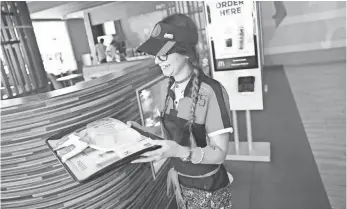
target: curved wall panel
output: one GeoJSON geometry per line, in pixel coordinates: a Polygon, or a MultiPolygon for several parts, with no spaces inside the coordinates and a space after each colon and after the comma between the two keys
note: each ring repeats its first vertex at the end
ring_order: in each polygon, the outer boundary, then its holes
{"type": "Polygon", "coordinates": [[[151,61],[117,73],[107,75],[91,81],[80,83],[74,86],[39,95],[2,101],[1,116],[1,207],[17,209],[50,208],[77,208],[129,208],[144,209],[165,208],[168,201],[165,193],[166,187],[166,172],[169,166],[164,167],[164,171],[154,182],[149,164],[129,164],[107,173],[87,183],[79,184],[72,179],[45,144],[45,139],[65,130],[81,126],[97,119],[110,116],[125,122],[129,120],[140,121],[140,117],[137,104],[135,89],[160,75],[160,69],[151,61]]]}

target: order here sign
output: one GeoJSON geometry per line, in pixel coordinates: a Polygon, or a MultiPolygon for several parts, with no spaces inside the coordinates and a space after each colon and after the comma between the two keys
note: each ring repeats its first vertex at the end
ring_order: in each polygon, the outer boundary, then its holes
{"type": "Polygon", "coordinates": [[[256,3],[250,0],[240,1],[216,1],[212,0],[206,2],[205,6],[208,23],[207,29],[210,47],[210,52],[212,59],[212,76],[224,85],[229,95],[231,108],[233,110],[263,110],[262,85],[261,66],[260,61],[258,23],[257,7],[256,3]]]}
{"type": "Polygon", "coordinates": [[[221,16],[231,15],[236,14],[240,14],[242,10],[242,6],[244,5],[244,1],[224,1],[220,2],[217,2],[216,4],[216,8],[220,9],[219,11],[221,16]]]}

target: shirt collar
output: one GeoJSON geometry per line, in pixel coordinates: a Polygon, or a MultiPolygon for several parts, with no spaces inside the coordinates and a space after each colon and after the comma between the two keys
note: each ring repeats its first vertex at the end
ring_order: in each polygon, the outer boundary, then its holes
{"type": "MultiPolygon", "coordinates": [[[[191,97],[192,92],[191,91],[192,84],[193,80],[193,76],[192,76],[189,81],[185,88],[184,93],[184,97],[191,97]]],[[[205,75],[203,71],[202,70],[198,70],[200,71],[199,76],[199,86],[200,86],[203,79],[205,75]]],[[[168,91],[169,96],[174,102],[175,98],[175,94],[171,87],[170,86],[169,93],[168,91]]]]}

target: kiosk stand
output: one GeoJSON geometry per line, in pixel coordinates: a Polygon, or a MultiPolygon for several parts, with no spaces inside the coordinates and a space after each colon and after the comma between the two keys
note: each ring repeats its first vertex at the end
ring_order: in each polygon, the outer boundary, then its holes
{"type": "Polygon", "coordinates": [[[211,58],[212,74],[213,78],[219,81],[226,89],[228,93],[230,102],[230,107],[232,112],[234,135],[234,141],[229,143],[229,148],[226,160],[255,161],[270,162],[270,142],[253,142],[251,118],[251,110],[263,110],[262,66],[263,64],[262,39],[260,29],[260,14],[259,3],[247,0],[243,1],[207,1],[205,4],[205,11],[207,23],[207,32],[211,58]],[[245,111],[246,115],[247,138],[246,142],[239,140],[239,136],[237,115],[237,111],[245,111]]]}
{"type": "Polygon", "coordinates": [[[232,111],[234,128],[234,142],[229,142],[229,146],[228,153],[226,160],[252,161],[270,162],[270,142],[253,142],[252,135],[251,118],[251,114],[249,110],[246,110],[246,116],[247,138],[247,142],[239,142],[238,125],[236,111],[232,111]]]}

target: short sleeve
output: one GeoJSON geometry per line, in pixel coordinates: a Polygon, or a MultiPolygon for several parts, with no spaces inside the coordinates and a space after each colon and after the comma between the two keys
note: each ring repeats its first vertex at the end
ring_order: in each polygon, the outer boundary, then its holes
{"type": "Polygon", "coordinates": [[[231,123],[229,98],[227,93],[224,87],[218,84],[218,88],[214,88],[209,97],[205,122],[205,126],[206,132],[208,135],[210,137],[228,132],[231,133],[233,132],[233,128],[231,127],[231,123]]]}

